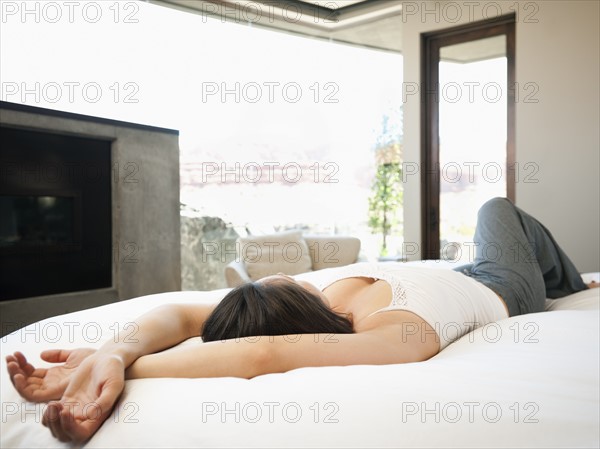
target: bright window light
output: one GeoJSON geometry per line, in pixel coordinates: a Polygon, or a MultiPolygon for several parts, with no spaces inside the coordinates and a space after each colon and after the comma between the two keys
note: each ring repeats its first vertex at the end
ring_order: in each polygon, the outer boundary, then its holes
{"type": "MultiPolygon", "coordinates": [[[[45,2],[11,2],[29,11],[4,14],[0,38],[2,100],[6,101],[180,130],[181,201],[201,215],[219,217],[233,227],[280,230],[300,225],[315,232],[344,233],[360,236],[365,248],[379,244],[368,228],[368,201],[375,172],[375,145],[385,115],[401,114],[402,58],[400,54],[340,44],[210,18],[142,2],[90,2],[100,6],[86,6],[89,2],[52,2],[63,10],[44,9],[45,2]]],[[[401,247],[400,230],[395,243],[401,247]]]]}

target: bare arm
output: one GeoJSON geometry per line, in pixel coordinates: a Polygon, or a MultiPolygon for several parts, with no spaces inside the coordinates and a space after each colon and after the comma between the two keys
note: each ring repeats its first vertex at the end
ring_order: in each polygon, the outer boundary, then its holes
{"type": "Polygon", "coordinates": [[[171,347],[189,338],[200,335],[203,324],[215,308],[216,304],[172,304],[160,306],[134,320],[138,330],[132,338],[126,338],[120,333],[115,342],[111,340],[102,346],[99,351],[113,354],[121,357],[126,367],[132,364],[137,358],[147,354],[151,354],[171,347]]]}
{"type": "Polygon", "coordinates": [[[49,428],[53,435],[61,441],[72,441],[80,443],[88,439],[109,415],[124,386],[124,370],[141,356],[171,347],[191,337],[200,335],[202,325],[217,304],[197,305],[174,305],[170,304],[153,309],[136,320],[137,330],[133,339],[126,339],[121,332],[115,342],[110,340],[97,351],[87,350],[67,351],[63,357],[61,350],[47,356],[46,361],[67,361],[62,367],[54,371],[56,375],[48,377],[49,369],[41,374],[30,365],[22,354],[7,357],[9,372],[14,385],[22,395],[26,394],[39,400],[60,399],[59,401],[49,403],[42,418],[42,423],[49,428]],[[86,411],[91,405],[98,413],[91,417],[86,411]],[[70,403],[73,407],[64,407],[70,403]]]}
{"type": "Polygon", "coordinates": [[[268,336],[240,339],[233,339],[216,342],[192,344],[141,357],[129,367],[125,374],[127,379],[154,377],[182,377],[193,378],[216,377],[232,377],[251,378],[263,374],[284,372],[301,367],[340,366],[359,364],[388,364],[414,362],[424,360],[432,355],[424,355],[421,347],[413,342],[402,343],[398,326],[389,326],[354,334],[313,334],[278,336],[268,336]]]}
{"type": "Polygon", "coordinates": [[[199,335],[204,322],[217,304],[171,304],[158,307],[139,317],[135,322],[137,329],[132,339],[120,333],[117,339],[109,341],[98,350],[90,349],[61,350],[55,349],[42,352],[42,359],[58,365],[50,368],[36,368],[28,362],[25,356],[20,352],[7,356],[7,367],[12,382],[21,396],[30,401],[41,402],[58,399],[62,396],[73,374],[88,356],[116,356],[121,360],[125,368],[141,356],[171,347],[188,338],[199,335]]]}

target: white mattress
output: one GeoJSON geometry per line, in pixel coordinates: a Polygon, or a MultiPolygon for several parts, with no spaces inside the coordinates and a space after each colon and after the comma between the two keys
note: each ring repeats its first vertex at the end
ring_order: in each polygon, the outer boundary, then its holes
{"type": "MultiPolygon", "coordinates": [[[[129,381],[115,411],[85,447],[94,448],[125,447],[594,447],[600,446],[599,349],[599,319],[600,289],[592,289],[547,303],[549,311],[506,319],[478,329],[455,342],[429,361],[402,365],[305,368],[282,374],[265,375],[249,380],[230,378],[206,379],[146,379],[129,381]]],[[[44,320],[3,338],[1,348],[2,357],[17,350],[24,352],[35,365],[42,364],[38,357],[40,350],[49,348],[97,347],[113,336],[116,322],[121,328],[140,314],[162,303],[203,301],[223,296],[224,290],[208,292],[178,292],[153,295],[44,320]]],[[[1,377],[2,416],[0,444],[1,448],[69,447],[54,438],[40,422],[44,406],[25,402],[17,395],[3,367],[1,377]]]]}

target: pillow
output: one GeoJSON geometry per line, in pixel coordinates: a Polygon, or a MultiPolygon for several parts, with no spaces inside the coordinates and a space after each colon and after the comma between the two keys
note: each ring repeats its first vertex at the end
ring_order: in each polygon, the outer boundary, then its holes
{"type": "Polygon", "coordinates": [[[312,263],[308,247],[300,231],[289,231],[285,232],[267,235],[242,237],[238,238],[238,256],[245,266],[250,278],[254,280],[280,272],[291,275],[312,271],[312,263]]]}

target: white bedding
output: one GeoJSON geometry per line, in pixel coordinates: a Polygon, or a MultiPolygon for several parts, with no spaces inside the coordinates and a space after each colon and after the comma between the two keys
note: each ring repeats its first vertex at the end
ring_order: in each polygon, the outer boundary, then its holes
{"type": "MultiPolygon", "coordinates": [[[[486,326],[466,335],[427,362],[400,365],[305,368],[282,374],[271,374],[248,380],[232,378],[206,379],[149,379],[129,381],[113,415],[87,444],[89,448],[126,447],[593,447],[600,446],[599,347],[599,319],[600,289],[592,289],[547,303],[549,311],[510,318],[486,326]]],[[[16,349],[24,352],[35,365],[42,364],[38,357],[40,350],[48,348],[97,347],[113,336],[117,325],[121,328],[152,307],[165,303],[205,301],[223,296],[225,289],[209,292],[178,292],[157,294],[44,320],[3,338],[1,348],[2,360],[16,349]]],[[[14,390],[3,365],[1,377],[2,416],[0,447],[69,447],[54,438],[40,422],[44,406],[23,402],[14,390]]]]}

